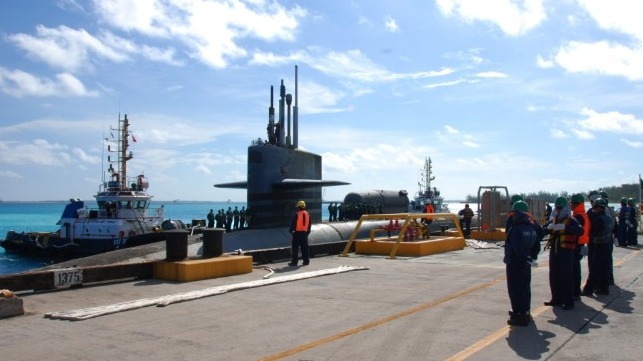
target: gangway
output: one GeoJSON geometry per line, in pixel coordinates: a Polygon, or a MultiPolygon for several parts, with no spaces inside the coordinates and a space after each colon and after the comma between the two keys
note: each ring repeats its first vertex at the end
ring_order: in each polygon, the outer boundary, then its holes
{"type": "MultiPolygon", "coordinates": [[[[456,215],[451,213],[398,213],[394,214],[366,214],[361,216],[340,257],[348,257],[348,252],[355,241],[355,253],[384,255],[389,254],[389,259],[395,259],[398,253],[402,256],[413,256],[417,257],[456,250],[462,250],[466,244],[459,221],[456,215]],[[375,240],[374,233],[372,229],[369,240],[355,240],[363,222],[368,220],[389,220],[389,224],[393,221],[399,225],[392,228],[382,227],[381,231],[399,230],[396,240],[392,241],[390,237],[385,240],[375,240]],[[425,235],[424,227],[418,219],[433,217],[434,221],[452,220],[457,231],[456,236],[448,236],[444,234],[437,236],[429,236],[424,239],[418,239],[425,235]]],[[[443,229],[443,234],[447,229],[443,229]]]]}

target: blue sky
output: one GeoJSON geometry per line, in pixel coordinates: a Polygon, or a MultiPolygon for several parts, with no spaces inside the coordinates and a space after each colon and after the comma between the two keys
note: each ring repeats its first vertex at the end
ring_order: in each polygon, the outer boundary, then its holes
{"type": "Polygon", "coordinates": [[[347,192],[377,189],[416,191],[424,157],[432,157],[436,185],[447,199],[461,199],[477,192],[479,186],[503,185],[511,192],[584,191],[602,186],[636,182],[642,168],[643,120],[643,3],[625,0],[467,0],[241,1],[185,0],[37,1],[5,0],[0,8],[0,200],[64,200],[72,197],[91,200],[102,180],[103,138],[120,114],[127,114],[136,139],[130,172],[145,172],[156,200],[245,200],[245,191],[213,188],[213,184],[245,180],[247,147],[253,139],[266,137],[270,84],[277,88],[282,78],[289,93],[294,93],[294,66],[299,66],[300,148],[323,156],[323,179],[351,182],[346,186],[324,188],[325,199],[341,200],[347,192]]]}

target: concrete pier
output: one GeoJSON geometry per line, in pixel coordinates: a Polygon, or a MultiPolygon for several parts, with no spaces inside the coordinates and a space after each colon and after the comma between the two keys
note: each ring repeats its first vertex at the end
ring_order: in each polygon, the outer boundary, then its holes
{"type": "MultiPolygon", "coordinates": [[[[80,321],[64,321],[45,318],[45,313],[118,303],[264,279],[271,272],[257,267],[250,273],[223,278],[180,283],[151,279],[53,292],[21,295],[26,315],[0,320],[0,347],[14,359],[36,360],[106,359],[273,360],[545,360],[639,360],[643,347],[639,341],[643,312],[643,257],[639,248],[614,248],[614,270],[616,282],[608,296],[585,297],[570,311],[542,306],[550,297],[547,253],[542,253],[532,274],[532,313],[535,321],[529,327],[509,327],[506,323],[509,306],[502,249],[474,249],[467,247],[463,250],[415,258],[356,255],[313,258],[307,267],[288,267],[285,262],[272,265],[276,277],[332,268],[342,265],[369,267],[364,270],[239,290],[162,307],[146,307],[80,321]]],[[[586,264],[583,260],[583,274],[586,278],[586,264]]]]}

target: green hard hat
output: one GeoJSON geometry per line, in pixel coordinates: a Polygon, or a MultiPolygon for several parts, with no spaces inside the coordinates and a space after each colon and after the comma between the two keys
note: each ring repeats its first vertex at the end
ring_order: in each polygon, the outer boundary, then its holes
{"type": "Polygon", "coordinates": [[[634,199],[632,198],[628,198],[627,203],[629,205],[633,205],[634,203],[634,199]]]}
{"type": "Polygon", "coordinates": [[[593,204],[596,206],[600,206],[604,208],[607,207],[607,201],[603,198],[598,198],[596,199],[595,199],[593,204]]]}
{"type": "Polygon", "coordinates": [[[588,195],[591,196],[596,194],[600,194],[597,192],[599,191],[594,190],[590,191],[588,195]]]}
{"type": "Polygon", "coordinates": [[[559,197],[557,197],[555,201],[555,206],[558,207],[566,207],[568,204],[568,202],[566,198],[561,196],[559,197]]]}
{"type": "Polygon", "coordinates": [[[603,199],[607,200],[609,199],[608,194],[604,191],[600,191],[599,193],[603,199]]]}
{"type": "Polygon", "coordinates": [[[582,194],[578,193],[571,195],[571,202],[574,203],[584,203],[584,198],[582,194]]]}
{"type": "Polygon", "coordinates": [[[517,201],[513,203],[512,209],[515,211],[519,211],[526,212],[529,210],[529,207],[527,203],[522,200],[517,200],[517,201]]]}
{"type": "Polygon", "coordinates": [[[511,196],[511,201],[510,199],[512,206],[515,202],[520,201],[524,201],[523,197],[520,195],[516,194],[511,196]]]}
{"type": "Polygon", "coordinates": [[[620,203],[624,204],[627,203],[627,199],[624,197],[622,197],[620,201],[620,203]]]}

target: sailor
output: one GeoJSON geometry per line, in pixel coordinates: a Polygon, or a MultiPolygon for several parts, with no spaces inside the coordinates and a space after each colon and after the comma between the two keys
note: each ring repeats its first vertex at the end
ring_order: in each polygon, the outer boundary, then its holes
{"type": "MultiPolygon", "coordinates": [[[[513,204],[518,201],[524,201],[523,197],[520,195],[516,194],[511,196],[510,203],[510,210],[507,215],[506,223],[505,228],[505,232],[508,233],[513,223],[513,215],[514,213],[513,208],[513,204]]],[[[527,210],[529,218],[531,219],[532,218],[531,214],[527,210]]]]}
{"type": "Polygon", "coordinates": [[[638,222],[639,216],[639,211],[637,207],[635,207],[633,198],[628,198],[627,203],[630,209],[630,215],[629,220],[630,222],[628,230],[628,240],[627,244],[631,246],[638,246],[637,238],[638,222]]]}
{"type": "Polygon", "coordinates": [[[545,209],[544,216],[546,220],[549,220],[550,217],[552,212],[552,208],[549,202],[548,201],[545,205],[545,209]]]}
{"type": "Polygon", "coordinates": [[[208,220],[207,228],[214,228],[215,216],[213,210],[214,209],[210,209],[210,211],[207,215],[207,222],[208,220]]]}
{"type": "Polygon", "coordinates": [[[225,214],[226,218],[225,219],[225,228],[227,233],[231,232],[232,223],[233,217],[233,212],[230,206],[228,209],[225,214]]]}
{"type": "Polygon", "coordinates": [[[531,300],[531,271],[532,263],[535,262],[540,251],[540,239],[527,213],[529,209],[528,205],[523,201],[518,201],[513,204],[512,209],[514,213],[513,227],[509,230],[505,246],[505,255],[503,261],[506,265],[507,287],[512,309],[509,312],[510,317],[507,322],[509,325],[526,326],[531,322],[530,308],[531,300]]]}
{"type": "Polygon", "coordinates": [[[240,214],[237,206],[235,206],[235,208],[233,211],[233,230],[238,230],[239,228],[239,226],[240,214]]]}
{"type": "Polygon", "coordinates": [[[333,202],[330,202],[328,206],[328,211],[329,215],[328,222],[332,222],[333,220],[333,202]]]}
{"type": "MultiPolygon", "coordinates": [[[[609,206],[609,199],[608,195],[604,190],[599,192],[600,197],[604,199],[606,204],[605,212],[612,220],[612,226],[611,235],[612,243],[614,243],[614,238],[617,237],[617,216],[615,210],[609,206]]],[[[614,285],[613,262],[613,255],[612,255],[614,247],[613,248],[613,244],[608,250],[609,254],[608,259],[608,269],[609,273],[608,280],[609,285],[614,285]]]]}
{"type": "Polygon", "coordinates": [[[584,296],[592,296],[594,292],[600,295],[609,295],[609,281],[611,264],[610,260],[614,243],[612,235],[613,223],[613,219],[606,213],[607,203],[604,199],[599,197],[594,200],[592,209],[587,213],[590,220],[590,230],[589,253],[588,257],[589,273],[586,283],[581,293],[584,296]]]}
{"type": "Polygon", "coordinates": [[[292,218],[290,228],[289,230],[292,236],[292,257],[291,262],[287,265],[292,266],[298,266],[299,250],[301,249],[302,258],[303,262],[303,266],[307,266],[309,263],[309,251],[308,236],[311,231],[311,221],[309,213],[306,210],[306,203],[301,199],[297,204],[297,211],[292,218]]]}
{"type": "Polygon", "coordinates": [[[474,215],[474,213],[470,208],[468,202],[463,209],[458,212],[458,214],[461,218],[460,219],[461,228],[463,228],[465,238],[467,239],[470,238],[470,234],[471,230],[470,229],[471,221],[474,215]]]}
{"type": "Polygon", "coordinates": [[[588,255],[588,249],[590,226],[590,222],[584,206],[584,198],[582,194],[573,194],[571,197],[571,205],[573,217],[577,220],[584,230],[582,235],[578,237],[578,242],[575,250],[574,263],[573,291],[575,300],[580,300],[582,275],[581,274],[581,260],[588,255]]]}
{"type": "MultiPolygon", "coordinates": [[[[432,201],[428,202],[427,201],[425,208],[425,213],[429,214],[431,213],[435,213],[435,209],[432,201]]],[[[432,223],[433,219],[433,217],[431,216],[427,216],[421,221],[426,224],[429,225],[432,223]]]]}
{"type": "Polygon", "coordinates": [[[562,310],[569,310],[574,308],[573,280],[574,254],[578,241],[578,237],[583,234],[584,230],[572,215],[565,197],[560,196],[555,199],[555,206],[550,221],[545,228],[549,231],[550,237],[546,247],[550,249],[549,258],[549,280],[551,292],[551,300],[543,303],[547,306],[562,306],[562,310]]]}
{"type": "Polygon", "coordinates": [[[630,209],[627,204],[627,199],[623,197],[620,201],[620,209],[618,215],[617,237],[618,241],[618,247],[627,247],[628,239],[628,226],[630,214],[630,209]]]}
{"type": "Polygon", "coordinates": [[[225,217],[223,211],[223,209],[220,209],[215,216],[216,226],[216,228],[224,228],[224,223],[225,217]]]}
{"type": "Polygon", "coordinates": [[[242,229],[246,228],[246,210],[245,206],[242,206],[241,210],[239,212],[239,216],[240,218],[239,223],[239,227],[242,229]]]}

